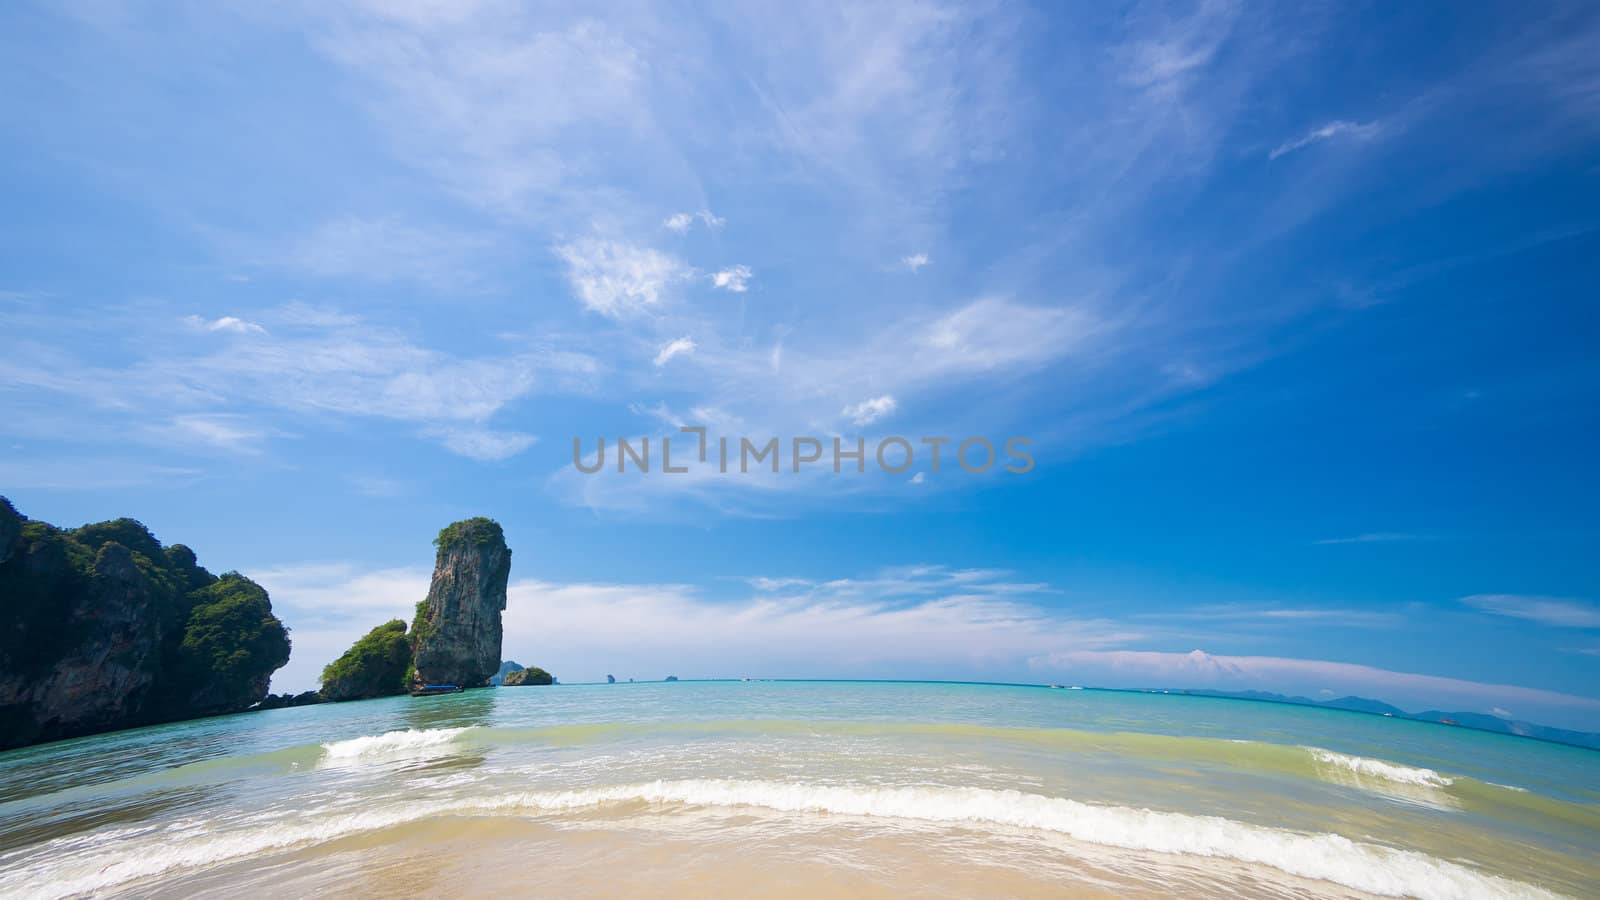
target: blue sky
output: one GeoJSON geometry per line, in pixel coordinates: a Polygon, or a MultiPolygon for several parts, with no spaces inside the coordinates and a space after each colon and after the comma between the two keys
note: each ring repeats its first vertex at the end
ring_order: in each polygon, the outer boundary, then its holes
{"type": "Polygon", "coordinates": [[[439,526],[478,513],[501,520],[515,551],[506,654],[566,678],[739,675],[906,676],[1350,693],[1600,730],[1600,608],[1596,278],[1600,239],[1600,16],[1592,6],[1192,4],[962,5],[625,5],[598,19],[584,4],[106,4],[10,4],[0,11],[0,488],[25,514],[66,525],[132,514],[215,570],[237,568],[267,585],[297,647],[274,687],[303,690],[352,638],[421,599],[439,526]],[[737,437],[1027,436],[1033,472],[856,474],[577,474],[572,438],[667,436],[686,423],[737,437]]]}

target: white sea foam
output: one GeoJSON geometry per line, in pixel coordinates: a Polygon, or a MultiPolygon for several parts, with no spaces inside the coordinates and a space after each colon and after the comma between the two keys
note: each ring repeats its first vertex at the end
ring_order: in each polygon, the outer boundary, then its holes
{"type": "Polygon", "coordinates": [[[0,893],[52,897],[99,891],[139,879],[236,860],[441,815],[460,814],[558,814],[622,803],[761,808],[796,814],[824,814],[1035,829],[1058,833],[1082,842],[1131,850],[1230,859],[1386,896],[1412,896],[1429,900],[1469,897],[1553,897],[1548,891],[1416,852],[1355,841],[1334,834],[1297,832],[1213,817],[1091,804],[1034,794],[961,787],[873,787],[734,780],[682,780],[559,791],[530,792],[393,806],[294,824],[278,823],[179,841],[149,841],[99,848],[99,853],[50,854],[0,875],[0,893]]]}
{"type": "Polygon", "coordinates": [[[1373,777],[1400,784],[1442,788],[1452,784],[1454,780],[1428,768],[1410,767],[1386,761],[1338,753],[1315,747],[1307,747],[1307,751],[1319,762],[1337,767],[1361,776],[1373,777]]]}
{"type": "Polygon", "coordinates": [[[366,736],[323,744],[323,760],[337,764],[364,761],[438,755],[449,750],[452,743],[469,729],[465,728],[394,731],[375,736],[366,736]]]}

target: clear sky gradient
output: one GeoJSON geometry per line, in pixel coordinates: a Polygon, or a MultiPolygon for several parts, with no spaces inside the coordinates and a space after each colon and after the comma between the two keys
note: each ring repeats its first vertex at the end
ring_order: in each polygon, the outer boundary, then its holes
{"type": "Polygon", "coordinates": [[[725,675],[925,677],[1346,694],[1600,730],[1600,312],[1600,10],[1593,4],[711,4],[378,4],[130,4],[99,2],[0,6],[0,490],[27,515],[66,525],[127,515],[268,587],[296,645],[274,688],[302,690],[356,636],[422,598],[439,527],[472,514],[499,519],[515,552],[505,655],[576,679],[725,675]],[[737,437],[1030,437],[1036,468],[1027,474],[932,472],[924,456],[902,474],[582,474],[572,467],[572,438],[661,437],[687,423],[737,437]]]}

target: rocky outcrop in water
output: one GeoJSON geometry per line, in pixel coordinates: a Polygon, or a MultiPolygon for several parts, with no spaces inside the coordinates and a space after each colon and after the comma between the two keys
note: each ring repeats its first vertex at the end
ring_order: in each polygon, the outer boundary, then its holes
{"type": "Polygon", "coordinates": [[[490,686],[498,686],[503,684],[505,676],[511,672],[525,667],[515,661],[505,660],[495,674],[489,680],[490,686]]]}
{"type": "Polygon", "coordinates": [[[327,701],[318,690],[310,690],[297,694],[268,694],[253,709],[260,710],[267,710],[298,706],[313,705],[327,701]]]}
{"type": "Polygon", "coordinates": [[[288,660],[289,640],[262,587],[234,572],[218,577],[198,565],[194,553],[182,545],[164,547],[136,520],[122,519],[65,530],[21,516],[7,499],[0,497],[0,749],[131,726],[247,709],[264,698],[271,674],[288,660]]]}
{"type": "Polygon", "coordinates": [[[377,627],[360,639],[342,656],[324,668],[321,679],[321,696],[328,701],[348,701],[400,694],[408,689],[413,649],[403,621],[395,619],[377,627]]]}
{"type": "Polygon", "coordinates": [[[538,667],[529,667],[512,671],[506,675],[503,684],[507,686],[542,685],[553,685],[554,678],[550,673],[538,667]]]}
{"type": "Polygon", "coordinates": [[[499,523],[480,517],[455,523],[442,530],[435,542],[437,549],[435,570],[427,598],[418,605],[411,632],[414,652],[411,688],[446,683],[470,688],[486,685],[501,665],[502,613],[505,608],[511,556],[499,523]]]}

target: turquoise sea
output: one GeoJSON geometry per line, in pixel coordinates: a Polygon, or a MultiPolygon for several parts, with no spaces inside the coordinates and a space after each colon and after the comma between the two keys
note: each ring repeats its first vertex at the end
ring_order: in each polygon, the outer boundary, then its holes
{"type": "Polygon", "coordinates": [[[0,896],[466,895],[651,896],[1352,896],[1483,897],[1600,896],[1600,752],[1503,735],[1349,712],[1195,696],[970,684],[746,681],[523,687],[275,710],[121,732],[0,753],[0,896]]]}

